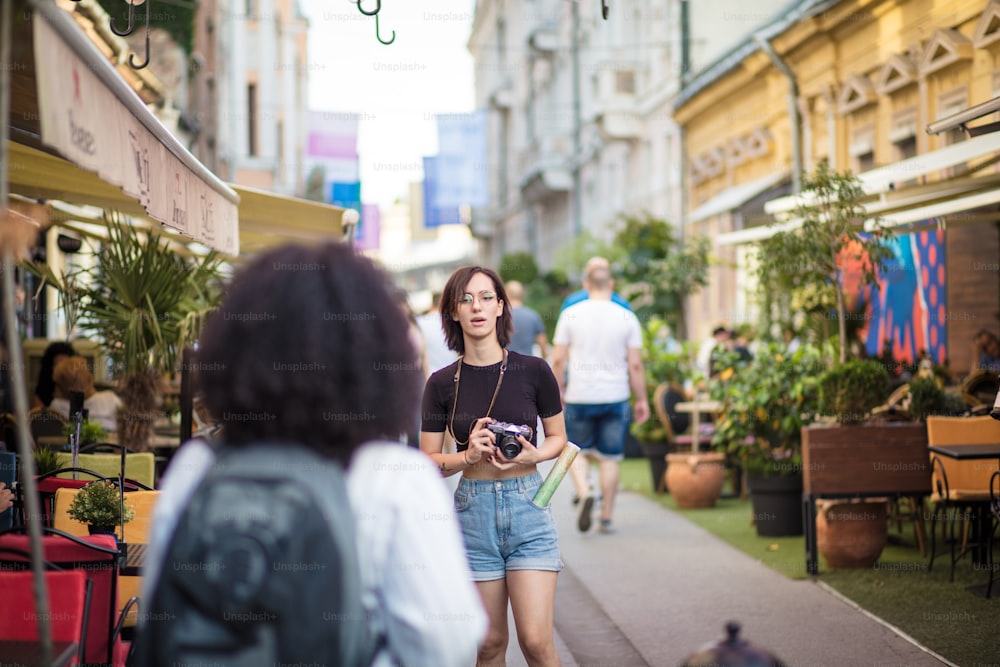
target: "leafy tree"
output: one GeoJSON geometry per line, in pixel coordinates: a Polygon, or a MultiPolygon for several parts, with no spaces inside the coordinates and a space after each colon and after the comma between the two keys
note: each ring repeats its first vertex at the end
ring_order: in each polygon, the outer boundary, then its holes
{"type": "Polygon", "coordinates": [[[629,300],[638,317],[644,321],[654,317],[662,317],[679,337],[684,337],[686,330],[684,303],[685,298],[707,284],[710,241],[704,236],[691,237],[682,245],[672,225],[647,213],[637,216],[626,216],[622,218],[623,225],[615,236],[614,246],[627,253],[617,283],[619,292],[629,300]]]}
{"type": "Polygon", "coordinates": [[[569,282],[564,272],[557,269],[544,274],[541,273],[532,254],[525,252],[517,252],[504,255],[501,259],[499,272],[504,281],[517,280],[524,284],[525,296],[524,301],[525,305],[537,311],[543,320],[549,339],[553,338],[555,325],[562,301],[569,292],[569,282]]]}
{"type": "Polygon", "coordinates": [[[877,272],[885,267],[892,255],[891,249],[882,242],[888,232],[878,219],[869,219],[861,202],[864,193],[859,180],[848,171],[841,173],[834,170],[825,163],[820,163],[813,173],[804,177],[802,192],[794,215],[802,222],[799,228],[779,232],[761,243],[756,269],[759,290],[764,294],[786,292],[802,311],[825,315],[835,311],[839,329],[839,362],[844,363],[847,358],[847,307],[844,289],[844,267],[849,261],[858,264],[862,286],[877,286],[877,272]]]}
{"type": "Polygon", "coordinates": [[[534,282],[540,275],[540,271],[534,258],[529,252],[523,252],[508,253],[501,258],[500,267],[500,274],[505,281],[516,280],[526,286],[534,282]]]}

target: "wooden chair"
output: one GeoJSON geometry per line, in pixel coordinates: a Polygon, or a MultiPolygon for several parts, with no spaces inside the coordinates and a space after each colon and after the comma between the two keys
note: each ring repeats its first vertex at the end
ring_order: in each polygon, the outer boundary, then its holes
{"type": "MultiPolygon", "coordinates": [[[[159,491],[132,491],[125,494],[125,502],[134,510],[134,518],[124,524],[124,541],[128,544],[147,544],[149,540],[150,530],[154,508],[159,496],[159,491]]],[[[69,534],[81,536],[88,534],[88,527],[68,516],[67,511],[79,489],[64,488],[56,491],[53,514],[53,527],[69,534]]],[[[128,600],[140,595],[142,576],[121,575],[119,579],[119,599],[120,607],[124,607],[128,600]]],[[[129,628],[136,626],[137,617],[135,611],[127,613],[122,627],[129,628]]]]}
{"type": "MultiPolygon", "coordinates": [[[[654,389],[653,398],[653,409],[655,414],[666,434],[668,451],[672,452],[682,448],[690,449],[693,442],[693,436],[687,433],[678,434],[675,430],[674,425],[678,415],[671,415],[668,404],[668,398],[672,395],[686,400],[687,397],[682,387],[674,384],[663,382],[654,389]]],[[[659,479],[657,484],[656,493],[664,493],[666,489],[666,477],[665,472],[666,462],[664,459],[664,475],[658,475],[659,479]]],[[[681,419],[677,423],[682,426],[687,415],[680,415],[681,419]]],[[[658,472],[654,468],[654,473],[658,472]]]]}
{"type": "MultiPolygon", "coordinates": [[[[934,525],[943,520],[942,535],[950,545],[951,559],[950,580],[954,580],[955,563],[967,552],[971,513],[988,511],[991,475],[999,468],[995,460],[959,460],[930,453],[932,469],[932,492],[930,500],[934,508],[928,571],[932,569],[936,554],[936,531],[934,525]],[[960,523],[960,536],[956,534],[959,528],[960,523]]],[[[988,416],[962,417],[928,416],[927,421],[928,445],[990,444],[1000,442],[1000,422],[988,416]]]]}
{"type": "Polygon", "coordinates": [[[997,531],[1000,526],[1000,471],[995,471],[990,478],[990,498],[989,505],[992,518],[987,543],[987,559],[988,581],[985,594],[985,598],[990,598],[993,583],[995,576],[995,572],[1000,566],[995,560],[993,555],[994,543],[997,531]]]}
{"type": "MultiPolygon", "coordinates": [[[[82,570],[44,571],[46,581],[50,636],[56,650],[53,654],[60,655],[59,649],[73,652],[74,657],[66,664],[77,665],[82,661],[83,636],[87,623],[87,576],[82,570]]],[[[4,591],[3,602],[0,606],[0,639],[5,641],[40,642],[40,636],[35,594],[33,571],[0,571],[0,590],[4,591]]],[[[15,658],[13,664],[19,664],[19,659],[15,658]]]]}

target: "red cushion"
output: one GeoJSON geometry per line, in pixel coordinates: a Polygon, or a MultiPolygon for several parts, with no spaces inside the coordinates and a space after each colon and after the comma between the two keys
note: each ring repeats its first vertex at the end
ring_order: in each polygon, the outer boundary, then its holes
{"type": "MultiPolygon", "coordinates": [[[[85,662],[90,663],[109,663],[112,657],[109,640],[118,616],[117,588],[118,564],[117,555],[92,549],[61,536],[53,535],[42,535],[45,561],[64,567],[80,567],[92,584],[86,641],[85,662]]],[[[4,550],[5,546],[25,552],[30,552],[28,535],[0,534],[0,562],[18,562],[27,564],[27,558],[4,550]]],[[[115,538],[109,535],[92,535],[78,538],[91,544],[113,550],[117,549],[115,538]]]]}
{"type": "MultiPolygon", "coordinates": [[[[83,570],[45,571],[49,604],[50,632],[53,641],[79,643],[82,636],[83,619],[85,610],[86,576],[83,570]]],[[[0,607],[0,639],[32,641],[39,640],[38,623],[32,571],[0,571],[0,590],[4,590],[4,600],[0,607]]]]}

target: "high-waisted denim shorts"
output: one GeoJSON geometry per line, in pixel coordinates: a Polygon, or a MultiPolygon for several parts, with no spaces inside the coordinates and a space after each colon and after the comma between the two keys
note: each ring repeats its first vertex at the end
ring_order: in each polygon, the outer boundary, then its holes
{"type": "Polygon", "coordinates": [[[489,581],[504,578],[507,571],[516,570],[560,571],[563,566],[559,553],[557,532],[551,507],[539,508],[530,501],[543,481],[537,471],[521,477],[497,480],[479,480],[461,479],[455,494],[455,505],[465,544],[470,567],[474,581],[489,581]]]}

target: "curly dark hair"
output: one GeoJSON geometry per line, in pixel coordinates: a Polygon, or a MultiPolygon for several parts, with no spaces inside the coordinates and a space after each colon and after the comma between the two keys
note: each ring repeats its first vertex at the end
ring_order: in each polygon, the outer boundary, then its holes
{"type": "Polygon", "coordinates": [[[494,270],[479,266],[467,266],[456,269],[449,278],[441,294],[440,307],[440,314],[449,349],[464,355],[464,339],[461,324],[453,319],[464,295],[466,286],[475,274],[482,273],[492,280],[498,299],[504,303],[503,312],[499,319],[496,329],[500,346],[506,349],[509,344],[513,327],[513,317],[507,293],[503,281],[494,270]]]}
{"type": "Polygon", "coordinates": [[[39,373],[35,389],[35,394],[46,407],[50,405],[54,397],[55,385],[53,374],[56,356],[62,356],[73,357],[78,355],[70,342],[56,341],[47,346],[40,361],[39,373]]]}
{"type": "Polygon", "coordinates": [[[346,464],[355,448],[366,441],[379,438],[397,439],[409,426],[419,400],[423,377],[418,353],[408,336],[408,324],[388,274],[345,245],[332,243],[314,247],[287,245],[258,256],[234,278],[219,310],[205,323],[195,366],[198,384],[210,413],[223,425],[224,441],[237,445],[263,441],[285,441],[305,444],[323,455],[346,464]]]}

